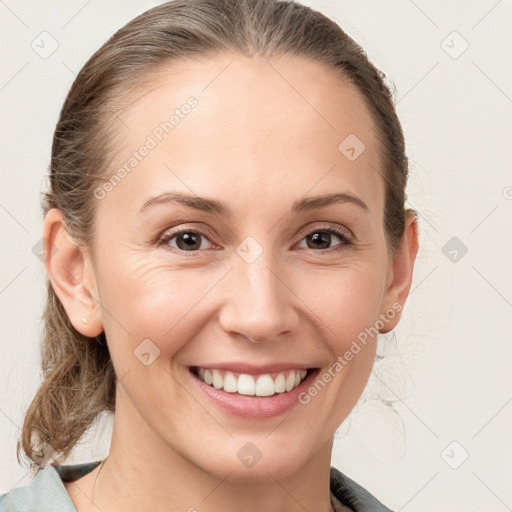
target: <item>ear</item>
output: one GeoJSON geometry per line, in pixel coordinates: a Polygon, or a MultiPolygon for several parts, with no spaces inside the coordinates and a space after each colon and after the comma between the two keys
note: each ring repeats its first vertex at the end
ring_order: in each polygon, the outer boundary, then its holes
{"type": "Polygon", "coordinates": [[[87,248],[78,245],[69,234],[66,228],[64,219],[60,210],[53,208],[48,211],[44,220],[43,235],[45,255],[45,265],[52,287],[62,304],[74,328],[85,336],[94,337],[100,334],[103,330],[95,277],[90,252],[87,248]]]}
{"type": "Polygon", "coordinates": [[[417,215],[414,210],[406,210],[405,227],[401,242],[395,251],[388,279],[387,287],[383,302],[384,309],[381,313],[381,318],[384,314],[387,319],[384,327],[378,331],[381,333],[386,333],[392,330],[398,323],[404,306],[410,290],[412,280],[414,264],[418,250],[418,236],[417,215]],[[385,312],[394,311],[392,319],[388,317],[385,312]]]}

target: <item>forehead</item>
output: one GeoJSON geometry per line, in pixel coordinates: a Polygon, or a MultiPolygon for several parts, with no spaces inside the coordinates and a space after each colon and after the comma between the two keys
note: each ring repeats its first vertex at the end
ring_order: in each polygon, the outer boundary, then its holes
{"type": "Polygon", "coordinates": [[[265,198],[275,198],[278,190],[282,202],[291,204],[297,197],[309,193],[318,194],[333,190],[351,192],[379,208],[383,203],[384,186],[380,174],[380,155],[372,118],[363,98],[354,87],[322,64],[302,58],[287,56],[270,59],[224,54],[197,60],[185,60],[160,69],[152,76],[150,81],[128,100],[126,109],[116,127],[118,141],[115,161],[109,172],[114,172],[123,165],[130,175],[108,196],[113,200],[140,204],[149,195],[170,190],[181,190],[216,197],[228,202],[243,205],[256,199],[262,207],[265,198]],[[132,157],[132,165],[126,165],[132,157]],[[140,151],[145,146],[150,149],[140,151]]]}

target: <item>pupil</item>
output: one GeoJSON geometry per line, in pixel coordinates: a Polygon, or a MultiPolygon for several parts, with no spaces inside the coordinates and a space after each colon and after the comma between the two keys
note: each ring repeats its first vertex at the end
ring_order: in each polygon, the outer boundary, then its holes
{"type": "Polygon", "coordinates": [[[179,236],[178,237],[177,243],[180,249],[185,250],[189,250],[193,249],[198,248],[200,247],[200,243],[199,238],[197,235],[189,233],[184,233],[179,236]],[[181,240],[186,244],[182,247],[180,247],[180,240],[181,240]]]}
{"type": "MultiPolygon", "coordinates": [[[[328,248],[330,244],[330,236],[332,236],[328,233],[315,233],[310,236],[313,242],[322,244],[322,241],[328,248]]],[[[312,247],[315,248],[319,248],[317,247],[312,247]]]]}

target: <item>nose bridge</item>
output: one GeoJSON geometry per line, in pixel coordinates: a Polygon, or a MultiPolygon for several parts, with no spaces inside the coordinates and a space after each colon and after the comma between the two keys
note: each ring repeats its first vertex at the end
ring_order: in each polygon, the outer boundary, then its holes
{"type": "Polygon", "coordinates": [[[279,275],[279,267],[276,263],[271,249],[264,249],[261,243],[250,236],[237,247],[237,253],[234,258],[234,267],[230,275],[230,281],[227,285],[228,289],[227,298],[220,317],[221,325],[226,332],[237,333],[241,334],[253,341],[262,342],[273,338],[292,329],[293,309],[290,301],[292,296],[279,275]]]}

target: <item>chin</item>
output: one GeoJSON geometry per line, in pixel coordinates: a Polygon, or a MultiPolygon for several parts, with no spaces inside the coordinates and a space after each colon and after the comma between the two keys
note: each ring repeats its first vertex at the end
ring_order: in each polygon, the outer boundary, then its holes
{"type": "Polygon", "coordinates": [[[287,446],[277,439],[273,442],[268,439],[244,436],[243,441],[231,438],[231,443],[218,443],[217,446],[223,446],[222,451],[216,450],[206,460],[204,452],[193,462],[200,469],[209,473],[222,480],[239,483],[263,483],[278,480],[284,480],[291,476],[300,468],[304,466],[309,458],[307,455],[313,447],[303,447],[294,442],[287,446]]]}

